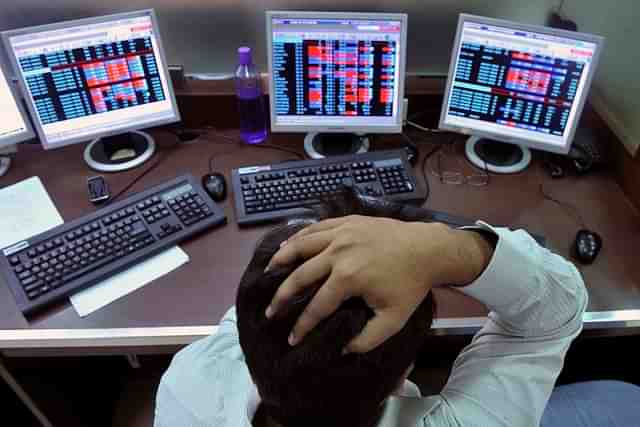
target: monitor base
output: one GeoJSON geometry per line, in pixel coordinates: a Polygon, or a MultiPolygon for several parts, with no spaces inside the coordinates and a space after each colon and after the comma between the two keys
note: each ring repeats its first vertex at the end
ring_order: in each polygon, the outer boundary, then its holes
{"type": "Polygon", "coordinates": [[[516,144],[506,143],[486,138],[472,136],[467,140],[465,150],[467,158],[473,165],[483,170],[495,173],[506,174],[517,173],[522,171],[527,168],[531,161],[531,152],[528,148],[516,144]]]}
{"type": "Polygon", "coordinates": [[[8,171],[10,169],[11,163],[11,159],[10,157],[0,156],[0,177],[4,176],[8,171]]]}
{"type": "Polygon", "coordinates": [[[118,135],[97,139],[92,141],[86,148],[84,154],[84,158],[89,167],[97,171],[104,172],[118,172],[134,168],[142,164],[154,155],[156,148],[155,142],[149,134],[139,131],[132,131],[118,135]]]}
{"type": "Polygon", "coordinates": [[[349,133],[308,133],[305,137],[304,146],[307,156],[313,159],[321,159],[327,157],[351,154],[363,153],[369,151],[369,140],[366,136],[349,133]]]}

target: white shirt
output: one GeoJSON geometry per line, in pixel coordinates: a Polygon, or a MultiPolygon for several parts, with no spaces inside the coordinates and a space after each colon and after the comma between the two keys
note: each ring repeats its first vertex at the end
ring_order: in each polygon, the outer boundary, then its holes
{"type": "MultiPolygon", "coordinates": [[[[567,349],[582,329],[582,317],[587,305],[587,293],[579,272],[570,262],[540,246],[526,232],[491,227],[479,221],[478,227],[496,234],[498,241],[489,265],[475,282],[458,290],[484,303],[491,311],[485,324],[455,361],[450,378],[440,395],[425,397],[389,397],[377,427],[417,426],[498,426],[513,427],[538,426],[543,412],[562,367],[567,349]]],[[[188,346],[177,354],[162,379],[157,393],[155,427],[249,427],[260,401],[256,388],[251,379],[239,344],[235,308],[231,308],[221,321],[217,332],[188,346]]]]}

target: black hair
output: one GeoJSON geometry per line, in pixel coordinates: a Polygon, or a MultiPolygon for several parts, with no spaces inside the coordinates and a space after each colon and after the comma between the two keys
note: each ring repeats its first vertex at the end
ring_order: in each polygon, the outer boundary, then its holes
{"type": "MultiPolygon", "coordinates": [[[[285,427],[321,427],[331,426],[367,427],[374,424],[378,418],[382,402],[391,394],[406,371],[414,361],[429,331],[434,311],[434,302],[430,293],[399,332],[375,349],[367,353],[342,355],[343,348],[361,331],[374,313],[361,298],[351,298],[344,302],[335,313],[316,326],[300,343],[293,347],[288,344],[288,336],[297,319],[313,296],[317,288],[299,296],[271,319],[266,318],[265,311],[279,286],[301,263],[277,268],[265,273],[265,268],[283,241],[319,218],[356,214],[394,217],[400,219],[411,215],[402,215],[402,207],[370,198],[366,199],[353,189],[348,189],[326,202],[310,216],[289,222],[268,233],[258,245],[240,283],[237,298],[237,311],[240,342],[249,370],[261,397],[264,412],[285,427]]],[[[392,282],[389,286],[400,285],[392,282]]]]}

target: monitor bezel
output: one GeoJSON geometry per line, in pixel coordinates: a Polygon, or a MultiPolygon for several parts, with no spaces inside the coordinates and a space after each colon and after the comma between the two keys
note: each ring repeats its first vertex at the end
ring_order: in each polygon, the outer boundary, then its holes
{"type": "Polygon", "coordinates": [[[131,131],[144,129],[179,122],[181,118],[168,68],[162,37],[160,32],[156,14],[154,9],[145,9],[136,11],[72,20],[49,24],[28,27],[20,29],[6,31],[1,34],[4,46],[10,59],[14,73],[18,76],[20,89],[27,103],[28,108],[33,118],[33,125],[45,150],[61,148],[68,145],[89,142],[94,139],[122,134],[131,131]],[[159,69],[163,74],[168,88],[168,98],[171,102],[173,113],[171,117],[138,124],[125,125],[112,130],[96,132],[91,134],[69,138],[61,142],[49,143],[42,127],[25,79],[19,67],[18,61],[10,42],[11,37],[22,35],[26,35],[78,26],[103,23],[117,20],[135,18],[145,16],[150,16],[155,34],[162,65],[159,69]]]}
{"type": "Polygon", "coordinates": [[[599,61],[605,39],[600,36],[528,24],[523,24],[510,21],[467,14],[460,14],[450,61],[449,69],[439,123],[440,130],[493,139],[504,142],[516,144],[544,151],[567,155],[573,142],[575,134],[599,61]],[[560,146],[516,136],[503,134],[499,132],[486,131],[475,127],[465,127],[445,123],[449,101],[451,94],[451,87],[455,78],[455,66],[460,46],[462,30],[466,22],[507,27],[511,29],[535,32],[541,34],[573,39],[574,40],[594,43],[596,47],[591,66],[586,79],[582,95],[575,106],[575,118],[570,127],[566,145],[560,146]]]}
{"type": "Polygon", "coordinates": [[[271,132],[299,132],[346,133],[350,132],[359,134],[372,133],[401,133],[403,122],[404,96],[406,61],[408,15],[401,13],[373,13],[351,12],[324,12],[302,11],[266,11],[266,30],[269,91],[271,132]],[[272,58],[273,54],[272,37],[272,22],[273,18],[294,19],[341,19],[384,20],[399,20],[402,26],[400,38],[401,42],[400,62],[398,89],[398,113],[394,123],[390,125],[368,125],[364,126],[360,124],[327,126],[299,125],[277,125],[276,120],[276,115],[274,91],[274,80],[272,58]]]}
{"type": "Polygon", "coordinates": [[[19,97],[10,75],[8,72],[9,68],[0,59],[0,78],[4,78],[9,90],[9,91],[25,125],[26,129],[20,133],[7,137],[0,137],[0,148],[1,148],[17,144],[35,138],[35,133],[30,122],[30,118],[23,107],[21,98],[19,97]]]}

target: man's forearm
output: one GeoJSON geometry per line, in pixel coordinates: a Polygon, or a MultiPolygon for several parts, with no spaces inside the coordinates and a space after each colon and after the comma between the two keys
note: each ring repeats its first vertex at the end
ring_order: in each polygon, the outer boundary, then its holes
{"type": "MultiPolygon", "coordinates": [[[[428,259],[424,259],[425,265],[430,265],[438,268],[437,281],[434,285],[439,286],[465,286],[472,282],[480,276],[487,266],[492,258],[495,245],[478,232],[470,230],[457,230],[443,225],[446,244],[443,245],[440,259],[436,261],[428,259]]],[[[432,233],[432,228],[424,227],[425,232],[432,233]]],[[[425,235],[425,239],[430,237],[425,235]]]]}

